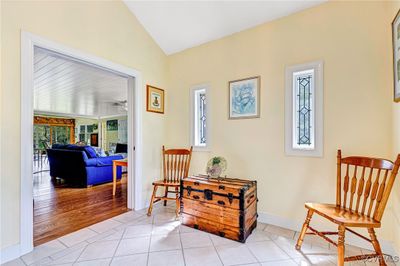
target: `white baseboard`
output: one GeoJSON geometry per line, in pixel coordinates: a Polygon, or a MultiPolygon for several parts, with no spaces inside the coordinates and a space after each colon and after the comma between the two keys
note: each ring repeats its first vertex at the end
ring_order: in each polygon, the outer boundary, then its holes
{"type": "Polygon", "coordinates": [[[12,260],[19,258],[21,255],[20,245],[18,244],[4,248],[0,250],[0,264],[6,263],[12,260]]]}
{"type": "MultiPolygon", "coordinates": [[[[258,212],[259,215],[258,220],[259,222],[273,225],[277,226],[296,231],[300,231],[302,224],[286,218],[281,217],[265,212],[258,212]]],[[[371,244],[364,240],[351,234],[346,234],[346,243],[352,245],[365,249],[371,250],[372,248],[371,244]]],[[[386,254],[393,256],[398,256],[398,255],[393,245],[390,241],[380,240],[382,251],[386,254]]]]}

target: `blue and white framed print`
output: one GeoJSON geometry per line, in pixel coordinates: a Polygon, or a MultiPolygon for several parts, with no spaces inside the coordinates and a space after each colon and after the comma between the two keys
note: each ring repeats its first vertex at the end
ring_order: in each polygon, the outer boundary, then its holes
{"type": "Polygon", "coordinates": [[[255,76],[257,77],[252,77],[238,80],[230,81],[229,84],[229,119],[259,118],[260,116],[260,76],[255,76]]]}

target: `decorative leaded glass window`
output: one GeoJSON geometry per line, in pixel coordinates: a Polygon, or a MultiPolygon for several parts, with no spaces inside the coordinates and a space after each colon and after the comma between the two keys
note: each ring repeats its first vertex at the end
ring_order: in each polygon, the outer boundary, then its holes
{"type": "Polygon", "coordinates": [[[199,148],[203,149],[208,146],[209,138],[208,132],[209,130],[207,126],[208,122],[207,113],[208,115],[207,100],[207,88],[204,86],[197,86],[191,90],[191,94],[192,116],[191,120],[192,122],[192,132],[191,136],[193,148],[199,148]]]}
{"type": "Polygon", "coordinates": [[[294,118],[294,129],[295,131],[293,135],[293,148],[302,149],[314,149],[314,114],[313,105],[314,97],[313,93],[314,87],[314,70],[306,70],[308,71],[295,72],[293,75],[293,87],[294,109],[295,113],[293,114],[294,118]]]}
{"type": "Polygon", "coordinates": [[[285,106],[285,151],[287,155],[298,156],[305,156],[322,157],[323,153],[323,61],[317,61],[309,63],[287,67],[286,70],[285,106]]]}
{"type": "Polygon", "coordinates": [[[199,140],[200,144],[206,144],[206,96],[205,92],[200,92],[198,96],[199,106],[199,113],[198,117],[199,121],[198,120],[199,126],[199,140]]]}

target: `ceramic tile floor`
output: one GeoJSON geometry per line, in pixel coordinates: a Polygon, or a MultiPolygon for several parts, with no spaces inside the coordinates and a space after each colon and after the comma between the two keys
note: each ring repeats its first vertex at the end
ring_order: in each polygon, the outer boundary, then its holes
{"type": "MultiPolygon", "coordinates": [[[[88,266],[93,265],[99,266],[106,265],[154,265],[158,266],[169,265],[173,266],[184,265],[188,266],[239,265],[275,265],[280,266],[303,265],[336,265],[336,250],[324,241],[314,237],[306,237],[301,253],[293,249],[299,233],[279,227],[259,223],[257,227],[244,244],[199,231],[182,225],[175,219],[174,206],[163,207],[159,203],[154,209],[152,217],[147,217],[144,210],[136,212],[129,212],[78,231],[37,247],[34,251],[4,265],[8,266],[19,265],[61,265],[65,266],[74,265],[88,266]]],[[[347,255],[352,255],[368,252],[352,246],[347,246],[346,251],[347,255]]],[[[356,262],[345,265],[379,265],[375,263],[356,262]]]]}

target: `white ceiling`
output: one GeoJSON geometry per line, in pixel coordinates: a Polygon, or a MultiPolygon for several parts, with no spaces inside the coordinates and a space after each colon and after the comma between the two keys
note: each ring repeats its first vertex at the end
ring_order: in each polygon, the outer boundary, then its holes
{"type": "Polygon", "coordinates": [[[255,26],[311,7],[327,1],[328,0],[321,0],[311,1],[307,0],[285,1],[278,0],[272,1],[140,1],[124,0],[125,3],[134,14],[148,32],[163,50],[168,55],[238,32],[255,26]]]}
{"type": "Polygon", "coordinates": [[[40,48],[35,48],[34,59],[34,109],[36,113],[48,113],[98,117],[122,114],[127,114],[122,102],[127,100],[128,79],[111,72],[72,59],[40,48]]]}

